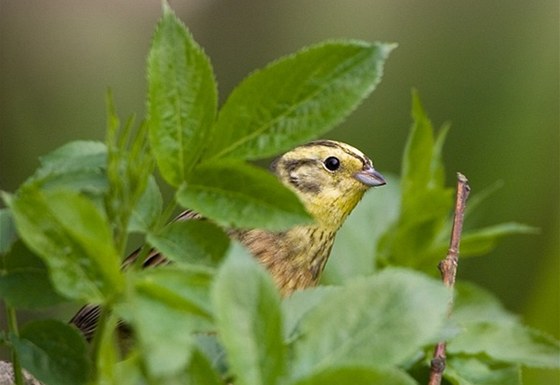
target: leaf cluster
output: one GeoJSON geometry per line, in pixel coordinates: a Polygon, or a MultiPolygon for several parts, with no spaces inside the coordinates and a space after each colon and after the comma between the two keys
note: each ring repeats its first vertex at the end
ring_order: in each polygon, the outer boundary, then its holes
{"type": "MultiPolygon", "coordinates": [[[[235,88],[218,111],[216,83],[210,60],[166,3],[148,55],[147,118],[136,127],[132,119],[121,125],[109,93],[107,101],[107,137],[105,143],[76,140],[41,158],[39,168],[14,194],[1,194],[8,208],[0,209],[0,295],[10,315],[8,330],[0,333],[0,342],[12,349],[17,372],[19,364],[45,384],[269,384],[414,384],[429,357],[427,346],[448,337],[450,357],[447,379],[454,384],[516,383],[520,366],[558,367],[559,343],[522,325],[489,294],[470,284],[461,285],[456,294],[456,308],[450,321],[446,310],[452,293],[422,271],[442,256],[448,225],[452,191],[445,187],[441,155],[446,129],[436,137],[416,95],[413,100],[413,129],[405,152],[402,179],[392,178],[387,189],[368,195],[340,233],[325,275],[328,285],[300,292],[282,300],[268,273],[239,245],[230,241],[222,228],[262,228],[277,231],[312,220],[296,197],[270,174],[248,162],[269,157],[323,134],[350,114],[378,83],[392,44],[357,41],[330,41],[301,50],[252,73],[235,88]],[[15,320],[16,310],[42,308],[71,301],[100,306],[99,324],[91,345],[71,326],[58,320],[35,320],[20,327],[15,320]],[[154,246],[174,263],[154,269],[141,269],[142,260],[154,246]],[[136,251],[139,261],[121,269],[133,232],[145,238],[147,245],[136,251]],[[210,220],[169,221],[177,206],[196,211],[210,220]],[[170,202],[165,205],[154,171],[176,191],[170,202]],[[124,320],[134,331],[134,340],[124,337],[119,323],[124,320]]],[[[469,254],[488,251],[499,236],[527,229],[513,224],[478,230],[466,235],[462,244],[469,254]]]]}

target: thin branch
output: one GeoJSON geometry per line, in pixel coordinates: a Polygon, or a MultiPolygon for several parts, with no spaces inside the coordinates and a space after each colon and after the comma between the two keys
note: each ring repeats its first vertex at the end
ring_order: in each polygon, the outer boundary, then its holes
{"type": "MultiPolygon", "coordinates": [[[[457,175],[457,190],[454,217],[449,249],[446,258],[441,261],[438,266],[445,286],[452,288],[454,287],[458,263],[460,242],[466,203],[470,190],[467,178],[459,172],[457,175]]],[[[439,343],[435,346],[433,358],[431,362],[430,377],[428,385],[440,385],[446,364],[446,342],[444,341],[439,343]]],[[[453,299],[451,299],[448,310],[449,314],[453,306],[453,299]]]]}

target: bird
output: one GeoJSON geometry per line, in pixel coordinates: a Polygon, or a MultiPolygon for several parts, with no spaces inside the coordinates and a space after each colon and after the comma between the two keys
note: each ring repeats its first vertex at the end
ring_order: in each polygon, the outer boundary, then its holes
{"type": "MultiPolygon", "coordinates": [[[[368,189],[385,185],[387,180],[374,167],[372,161],[359,150],[348,144],[332,140],[317,140],[296,147],[277,158],[271,163],[270,170],[287,188],[293,191],[313,219],[312,223],[297,225],[283,231],[271,231],[263,229],[225,229],[230,238],[239,241],[268,271],[283,297],[287,297],[296,291],[317,285],[331,251],[336,233],[368,189]]],[[[92,338],[99,315],[99,308],[93,305],[85,305],[69,322],[78,327],[89,341],[92,338]]],[[[144,267],[152,267],[168,263],[164,255],[153,249],[142,263],[144,267]]],[[[175,220],[198,220],[203,219],[198,213],[188,210],[180,214],[175,220]]],[[[138,255],[137,251],[123,261],[123,267],[132,264],[138,255]]]]}

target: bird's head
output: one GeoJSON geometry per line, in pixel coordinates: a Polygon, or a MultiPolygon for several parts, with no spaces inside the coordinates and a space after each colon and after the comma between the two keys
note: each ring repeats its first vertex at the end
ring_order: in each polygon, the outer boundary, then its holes
{"type": "Polygon", "coordinates": [[[286,153],[273,162],[271,167],[273,171],[284,184],[295,192],[303,203],[308,211],[320,225],[330,227],[336,231],[362,197],[366,190],[371,187],[380,186],[386,183],[382,175],[373,168],[372,161],[356,148],[344,143],[327,140],[319,140],[300,146],[286,153]]]}

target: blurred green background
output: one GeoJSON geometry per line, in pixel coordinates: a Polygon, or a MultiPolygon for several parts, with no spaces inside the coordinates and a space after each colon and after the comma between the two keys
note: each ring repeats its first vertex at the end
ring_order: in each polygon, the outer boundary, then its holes
{"type": "MultiPolygon", "coordinates": [[[[410,123],[410,89],[416,87],[435,126],[451,121],[452,127],[444,154],[451,186],[457,170],[468,176],[475,193],[501,180],[504,187],[494,194],[469,226],[490,224],[514,220],[539,227],[542,233],[505,239],[491,255],[460,262],[459,279],[471,279],[497,293],[509,309],[521,314],[526,323],[560,338],[559,189],[560,185],[559,0],[521,1],[494,1],[328,0],[299,0],[249,1],[189,0],[170,3],[211,58],[220,87],[221,101],[248,72],[303,46],[331,38],[351,38],[396,42],[400,45],[390,56],[382,83],[360,109],[327,137],[347,141],[373,157],[379,171],[399,173],[400,160],[410,123]]],[[[98,1],[40,0],[14,1],[0,0],[0,190],[13,191],[37,167],[37,157],[64,143],[76,139],[103,139],[105,127],[104,97],[107,88],[112,87],[120,115],[144,115],[145,61],[153,29],[161,11],[159,0],[98,1]]],[[[558,372],[530,371],[526,384],[559,384],[558,372]]]]}

